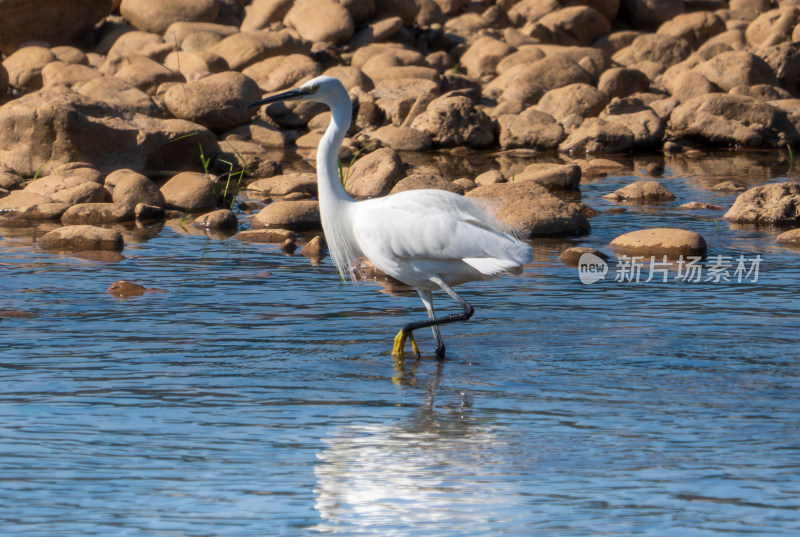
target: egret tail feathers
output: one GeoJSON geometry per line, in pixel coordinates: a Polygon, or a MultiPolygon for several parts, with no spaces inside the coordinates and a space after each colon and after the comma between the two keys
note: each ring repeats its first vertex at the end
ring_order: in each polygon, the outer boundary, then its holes
{"type": "Polygon", "coordinates": [[[490,276],[507,273],[514,274],[518,274],[522,272],[522,268],[516,261],[487,257],[482,258],[464,258],[463,261],[483,274],[490,276]]]}

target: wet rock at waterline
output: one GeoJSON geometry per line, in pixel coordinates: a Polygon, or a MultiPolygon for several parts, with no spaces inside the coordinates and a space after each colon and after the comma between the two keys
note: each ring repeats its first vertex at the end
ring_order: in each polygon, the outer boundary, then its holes
{"type": "Polygon", "coordinates": [[[776,238],[776,240],[779,244],[787,246],[800,247],[800,229],[793,229],[780,234],[776,238]]]}
{"type": "Polygon", "coordinates": [[[139,204],[143,204],[163,208],[166,204],[165,198],[159,188],[147,177],[132,170],[118,170],[107,176],[105,183],[107,186],[112,184],[112,198],[115,203],[135,206],[139,204]]]}
{"type": "Polygon", "coordinates": [[[752,188],[740,194],[735,201],[732,207],[725,213],[724,218],[732,223],[768,225],[797,225],[800,221],[800,183],[773,183],[752,188]]]}
{"type": "Polygon", "coordinates": [[[574,247],[564,250],[559,256],[559,260],[567,266],[578,267],[581,257],[585,254],[591,254],[605,261],[608,261],[608,255],[596,249],[588,247],[574,247]]]}
{"type": "Polygon", "coordinates": [[[119,298],[125,298],[139,296],[147,292],[147,289],[143,286],[134,282],[125,280],[121,280],[113,283],[108,287],[107,292],[112,295],[119,298]]]}
{"type": "Polygon", "coordinates": [[[125,222],[132,222],[135,218],[134,207],[126,204],[114,203],[81,203],[72,206],[63,213],[61,217],[61,222],[66,225],[77,224],[103,224],[125,222]]]}
{"type": "Polygon", "coordinates": [[[321,236],[315,236],[301,249],[300,253],[305,256],[314,261],[319,261],[324,257],[325,253],[326,244],[324,240],[321,236]]]}
{"type": "Polygon", "coordinates": [[[656,181],[636,181],[612,193],[604,195],[603,197],[610,200],[643,203],[669,201],[674,200],[675,196],[665,187],[660,183],[656,181]]]}
{"type": "Polygon", "coordinates": [[[636,256],[650,256],[676,258],[683,256],[705,256],[707,249],[706,240],[699,234],[692,231],[675,228],[654,228],[630,232],[615,238],[609,245],[614,252],[619,255],[636,256]]]}
{"type": "Polygon", "coordinates": [[[271,204],[260,211],[253,219],[251,225],[253,229],[266,228],[283,228],[296,231],[321,228],[321,222],[318,201],[279,201],[271,204]]]}
{"type": "Polygon", "coordinates": [[[47,233],[38,242],[39,247],[45,250],[74,251],[93,251],[98,250],[118,252],[124,250],[124,243],[122,235],[117,231],[89,225],[68,225],[47,233]]]}
{"type": "Polygon", "coordinates": [[[163,185],[160,190],[164,198],[167,208],[178,210],[190,213],[210,210],[217,206],[217,197],[214,186],[210,178],[203,173],[195,172],[185,172],[174,176],[163,185]]]}
{"type": "Polygon", "coordinates": [[[345,187],[349,194],[357,198],[365,198],[383,196],[389,193],[392,189],[406,174],[402,159],[396,151],[386,148],[381,148],[362,157],[350,168],[345,187]]]}
{"type": "Polygon", "coordinates": [[[201,215],[191,224],[198,228],[214,230],[227,230],[236,229],[238,225],[238,220],[235,214],[231,211],[227,209],[221,209],[201,215]]]}
{"type": "Polygon", "coordinates": [[[242,231],[236,234],[234,238],[241,241],[246,242],[274,244],[280,244],[288,240],[293,241],[296,239],[297,235],[294,231],[277,228],[266,228],[264,229],[257,229],[242,231]]]}

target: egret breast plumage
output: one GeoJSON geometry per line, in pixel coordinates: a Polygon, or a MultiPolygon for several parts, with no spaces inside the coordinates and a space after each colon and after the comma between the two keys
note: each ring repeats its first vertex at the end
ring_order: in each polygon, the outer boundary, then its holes
{"type": "Polygon", "coordinates": [[[412,335],[415,329],[431,326],[436,340],[436,356],[443,356],[445,349],[439,329],[441,324],[470,319],[474,309],[450,287],[475,280],[488,280],[502,274],[519,274],[532,256],[531,248],[495,219],[491,210],[479,202],[447,191],[430,189],[405,191],[379,198],[355,201],[346,192],[338,175],[338,151],[352,120],[352,105],[346,90],[339,80],[325,75],[313,79],[296,89],[263,99],[252,106],[285,100],[309,100],[324,103],[331,109],[332,118],[317,150],[317,172],[321,221],[332,259],[341,273],[355,279],[355,267],[359,258],[367,258],[380,270],[417,290],[428,312],[428,320],[410,323],[403,327],[395,338],[393,354],[402,354],[406,340],[410,339],[414,352],[420,354],[412,335]],[[441,289],[463,307],[463,313],[436,318],[434,313],[432,292],[441,289]]]}

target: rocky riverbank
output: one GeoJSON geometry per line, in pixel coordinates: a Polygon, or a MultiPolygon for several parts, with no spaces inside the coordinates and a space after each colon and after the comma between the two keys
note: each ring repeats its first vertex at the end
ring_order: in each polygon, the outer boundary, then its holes
{"type": "MultiPolygon", "coordinates": [[[[311,155],[331,115],[315,103],[277,103],[257,113],[246,104],[323,73],[340,78],[351,93],[355,122],[340,155],[350,194],[364,198],[415,188],[441,188],[497,202],[499,214],[529,237],[583,235],[597,211],[574,200],[581,182],[601,177],[615,166],[602,155],[642,153],[689,156],[708,146],[767,149],[784,154],[800,142],[800,11],[793,1],[559,0],[299,0],[135,0],[75,1],[55,9],[45,0],[0,0],[0,226],[23,226],[50,220],[70,227],[41,242],[43,249],[124,249],[122,238],[96,226],[199,216],[192,225],[213,230],[251,227],[241,239],[282,243],[286,251],[294,250],[294,231],[320,229],[314,175],[303,161],[286,155],[311,155]],[[420,152],[437,151],[457,160],[475,149],[514,155],[514,166],[482,170],[471,177],[454,177],[413,157],[420,152]],[[275,234],[257,230],[286,229],[275,234]]],[[[777,183],[745,191],[724,217],[733,222],[794,227],[800,226],[800,187],[795,183],[777,183]]],[[[672,194],[658,182],[643,180],[608,195],[627,204],[667,201],[672,194]]],[[[686,248],[696,251],[703,238],[690,236],[686,248]]],[[[664,167],[656,163],[644,173],[657,177],[664,167]]],[[[685,202],[687,209],[715,210],[685,202]]]]}

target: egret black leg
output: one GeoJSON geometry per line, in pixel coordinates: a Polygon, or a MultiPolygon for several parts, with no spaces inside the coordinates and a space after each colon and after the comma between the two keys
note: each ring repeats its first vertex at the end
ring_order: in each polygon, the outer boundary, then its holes
{"type": "Polygon", "coordinates": [[[437,345],[435,353],[437,357],[443,358],[445,353],[445,346],[440,335],[438,327],[443,324],[467,320],[474,314],[474,308],[444,282],[439,277],[430,277],[431,281],[436,284],[444,291],[461,305],[464,311],[459,314],[454,314],[438,318],[434,318],[432,303],[432,295],[430,291],[418,291],[423,302],[428,310],[429,320],[409,323],[402,328],[395,339],[395,347],[393,354],[402,354],[402,346],[407,338],[411,337],[413,343],[413,331],[420,328],[433,327],[437,345]]]}

